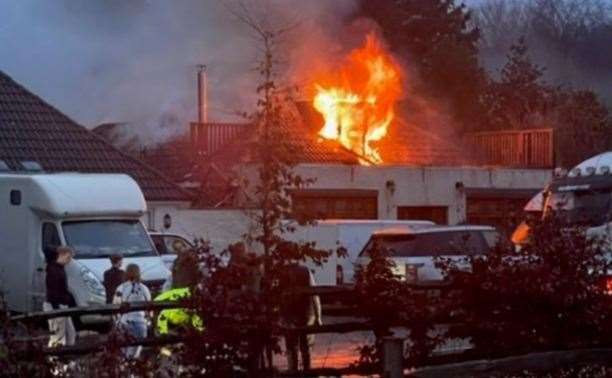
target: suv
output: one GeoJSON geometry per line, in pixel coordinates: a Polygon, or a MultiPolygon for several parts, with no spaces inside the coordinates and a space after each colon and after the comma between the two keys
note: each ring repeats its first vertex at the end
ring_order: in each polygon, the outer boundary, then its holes
{"type": "Polygon", "coordinates": [[[360,254],[356,264],[359,267],[365,267],[370,261],[369,254],[374,245],[387,250],[389,257],[395,265],[392,269],[395,275],[408,282],[415,283],[440,283],[444,278],[442,272],[435,266],[434,257],[447,257],[458,260],[467,256],[487,254],[496,243],[498,238],[495,228],[488,226],[462,225],[458,226],[436,226],[418,229],[410,228],[402,228],[379,231],[374,233],[360,254]]]}
{"type": "Polygon", "coordinates": [[[183,236],[177,234],[163,233],[150,231],[149,234],[166,267],[171,270],[174,262],[177,256],[177,249],[182,248],[193,249],[194,245],[183,236]]]}

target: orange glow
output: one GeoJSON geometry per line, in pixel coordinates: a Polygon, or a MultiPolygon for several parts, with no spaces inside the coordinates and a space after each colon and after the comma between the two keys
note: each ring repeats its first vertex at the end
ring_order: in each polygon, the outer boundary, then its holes
{"type": "Polygon", "coordinates": [[[394,107],[402,93],[400,68],[372,33],[366,37],[365,45],[351,52],[339,70],[329,73],[315,83],[315,95],[313,101],[314,108],[323,115],[325,123],[319,134],[324,138],[337,140],[345,147],[377,163],[382,162],[379,152],[372,142],[379,141],[386,135],[395,115],[394,107]]]}

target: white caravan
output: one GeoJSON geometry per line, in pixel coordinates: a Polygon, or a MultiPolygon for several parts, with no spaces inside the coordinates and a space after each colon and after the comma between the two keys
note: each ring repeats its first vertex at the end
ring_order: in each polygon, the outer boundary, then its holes
{"type": "Polygon", "coordinates": [[[321,220],[310,226],[297,227],[296,232],[283,235],[292,241],[316,242],[316,249],[330,251],[331,255],[326,263],[321,266],[317,266],[312,263],[307,263],[314,273],[316,285],[325,285],[348,284],[353,283],[354,267],[359,254],[366,244],[374,231],[383,230],[405,226],[415,229],[431,227],[435,223],[428,221],[396,220],[321,220]],[[339,258],[336,252],[340,246],[345,248],[347,253],[346,258],[339,258]]]}
{"type": "MultiPolygon", "coordinates": [[[[124,267],[131,263],[138,264],[141,270],[143,281],[154,291],[162,285],[170,273],[164,265],[140,219],[146,211],[146,203],[138,184],[126,174],[87,174],[69,173],[47,174],[16,174],[0,174],[0,287],[10,309],[17,312],[41,310],[45,295],[45,261],[43,251],[50,246],[67,245],[75,250],[75,258],[66,268],[69,289],[78,306],[105,303],[105,290],[102,284],[103,272],[110,267],[109,255],[118,253],[124,256],[124,267]]],[[[95,323],[107,321],[109,317],[99,316],[82,316],[82,323],[95,323]]]]}

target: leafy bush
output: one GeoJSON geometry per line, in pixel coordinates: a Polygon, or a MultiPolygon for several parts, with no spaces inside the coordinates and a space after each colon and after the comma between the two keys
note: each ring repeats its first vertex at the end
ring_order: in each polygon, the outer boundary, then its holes
{"type": "Polygon", "coordinates": [[[411,365],[418,365],[422,364],[441,340],[433,333],[435,322],[433,300],[422,290],[417,290],[409,284],[395,276],[392,271],[394,264],[389,258],[389,251],[375,244],[369,251],[370,262],[364,267],[357,269],[355,276],[355,298],[356,312],[367,319],[373,326],[373,331],[376,337],[375,345],[366,345],[359,348],[360,354],[359,363],[363,365],[381,364],[382,358],[382,347],[383,337],[391,335],[391,327],[402,327],[410,330],[410,339],[405,356],[411,365]]]}
{"type": "Polygon", "coordinates": [[[445,304],[447,312],[452,311],[459,315],[462,325],[449,331],[448,337],[469,337],[479,351],[492,354],[514,351],[583,347],[609,344],[612,339],[611,297],[606,295],[602,282],[609,268],[602,242],[588,237],[583,227],[569,227],[560,217],[552,216],[545,220],[532,222],[530,226],[530,238],[518,253],[513,245],[500,243],[488,256],[473,256],[466,258],[473,268],[471,274],[462,273],[451,260],[439,259],[438,264],[461,293],[445,304]]]}

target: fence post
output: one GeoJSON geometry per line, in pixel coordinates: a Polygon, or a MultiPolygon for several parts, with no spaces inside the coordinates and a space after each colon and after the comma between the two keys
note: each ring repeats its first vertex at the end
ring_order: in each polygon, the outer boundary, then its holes
{"type": "Polygon", "coordinates": [[[385,337],[383,340],[383,378],[403,378],[403,339],[396,337],[385,337]]]}

